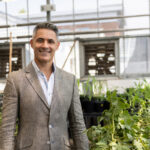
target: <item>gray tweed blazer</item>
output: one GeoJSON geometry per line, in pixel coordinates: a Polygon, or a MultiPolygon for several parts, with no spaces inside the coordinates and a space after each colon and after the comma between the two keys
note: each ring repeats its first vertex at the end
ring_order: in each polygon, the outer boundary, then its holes
{"type": "Polygon", "coordinates": [[[85,128],[81,106],[79,99],[78,89],[77,87],[76,80],[74,76],[56,67],[55,74],[54,88],[51,106],[48,105],[43,91],[35,71],[31,63],[26,67],[27,68],[9,74],[4,92],[3,104],[2,113],[2,123],[0,129],[0,150],[67,150],[71,149],[80,150],[88,150],[89,148],[87,136],[84,132],[85,128]],[[68,127],[68,122],[69,124],[74,143],[73,147],[72,149],[69,142],[68,127]],[[18,133],[16,137],[14,136],[16,124],[16,120],[18,123],[18,133]]]}

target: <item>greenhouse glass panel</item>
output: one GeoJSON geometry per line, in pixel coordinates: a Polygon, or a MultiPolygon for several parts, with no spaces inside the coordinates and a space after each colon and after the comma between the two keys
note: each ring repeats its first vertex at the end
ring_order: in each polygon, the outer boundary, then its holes
{"type": "Polygon", "coordinates": [[[120,52],[120,57],[121,65],[120,71],[121,69],[121,74],[128,75],[136,74],[138,75],[142,74],[146,74],[150,73],[150,54],[149,50],[150,46],[149,42],[150,40],[150,38],[148,37],[138,37],[134,38],[126,38],[124,44],[125,44],[123,48],[120,52]]]}

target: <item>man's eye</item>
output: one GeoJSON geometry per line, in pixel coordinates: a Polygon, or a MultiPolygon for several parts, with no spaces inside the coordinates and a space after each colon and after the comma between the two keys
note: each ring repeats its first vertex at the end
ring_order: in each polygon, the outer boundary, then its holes
{"type": "Polygon", "coordinates": [[[41,43],[42,41],[43,43],[43,39],[39,38],[38,40],[37,38],[37,42],[41,43]]]}
{"type": "Polygon", "coordinates": [[[55,43],[55,41],[51,39],[50,40],[49,38],[48,43],[55,43]]]}

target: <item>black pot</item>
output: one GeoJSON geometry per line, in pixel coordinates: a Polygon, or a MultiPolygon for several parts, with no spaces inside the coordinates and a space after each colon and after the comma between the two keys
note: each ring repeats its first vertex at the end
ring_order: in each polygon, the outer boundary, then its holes
{"type": "Polygon", "coordinates": [[[81,105],[82,107],[83,113],[100,113],[104,111],[105,109],[109,109],[110,105],[109,102],[103,99],[104,100],[101,100],[97,97],[92,97],[92,98],[90,101],[89,98],[86,96],[80,96],[81,105]]]}
{"type": "Polygon", "coordinates": [[[100,113],[107,109],[109,109],[110,105],[108,101],[104,100],[105,101],[95,101],[94,106],[94,108],[95,112],[100,113]]]}
{"type": "Polygon", "coordinates": [[[81,105],[82,107],[83,113],[90,113],[94,112],[94,103],[91,99],[91,102],[88,97],[84,96],[86,97],[83,96],[80,96],[81,105]]]}

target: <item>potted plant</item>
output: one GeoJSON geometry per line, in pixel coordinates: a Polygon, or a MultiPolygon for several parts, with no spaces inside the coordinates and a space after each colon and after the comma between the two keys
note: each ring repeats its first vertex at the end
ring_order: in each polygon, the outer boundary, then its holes
{"type": "Polygon", "coordinates": [[[87,81],[83,82],[82,83],[83,94],[81,96],[80,94],[80,99],[83,112],[86,113],[90,113],[94,112],[94,101],[92,100],[93,94],[92,80],[88,79],[87,81]]]}
{"type": "Polygon", "coordinates": [[[90,149],[93,150],[149,150],[150,148],[150,85],[144,81],[144,85],[143,83],[137,84],[135,88],[131,88],[126,90],[124,94],[118,94],[116,90],[114,91],[107,91],[106,98],[108,102],[109,100],[110,105],[110,109],[103,112],[101,118],[100,116],[99,121],[103,121],[103,125],[100,124],[96,126],[93,126],[87,130],[87,134],[90,142],[90,149]]]}
{"type": "MultiPolygon", "coordinates": [[[[106,100],[104,94],[102,92],[103,85],[102,82],[95,80],[95,78],[90,79],[90,77],[87,81],[83,82],[82,83],[83,94],[81,95],[80,96],[81,103],[82,107],[84,113],[98,113],[100,114],[104,109],[108,109],[109,108],[109,104],[106,100]]],[[[79,81],[78,79],[78,86],[80,82],[79,81]]]]}

